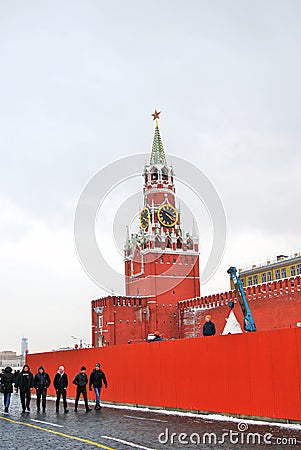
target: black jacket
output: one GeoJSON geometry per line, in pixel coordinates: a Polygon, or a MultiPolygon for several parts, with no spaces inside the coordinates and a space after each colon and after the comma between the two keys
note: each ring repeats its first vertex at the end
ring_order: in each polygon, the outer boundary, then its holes
{"type": "Polygon", "coordinates": [[[12,393],[13,391],[13,385],[15,382],[15,377],[13,373],[12,374],[12,369],[11,367],[7,367],[6,366],[5,371],[2,375],[1,380],[1,384],[3,387],[3,391],[6,393],[12,393]]]}
{"type": "Polygon", "coordinates": [[[33,387],[33,375],[30,371],[26,372],[24,371],[24,367],[23,369],[18,375],[16,382],[16,386],[20,388],[20,390],[28,390],[33,387]]]}
{"type": "Polygon", "coordinates": [[[38,370],[38,372],[34,378],[34,387],[37,389],[46,389],[50,386],[51,382],[50,378],[48,373],[43,371],[41,374],[38,370]]]}
{"type": "Polygon", "coordinates": [[[207,322],[206,321],[203,327],[203,335],[206,336],[211,336],[215,335],[216,331],[214,323],[210,321],[207,322]]]}
{"type": "Polygon", "coordinates": [[[75,377],[73,381],[73,385],[74,384],[80,387],[85,387],[88,383],[88,378],[86,374],[86,373],[79,372],[75,377]]]}
{"type": "Polygon", "coordinates": [[[67,388],[68,386],[68,377],[66,373],[64,371],[62,375],[58,372],[59,373],[56,373],[54,380],[54,386],[57,391],[62,391],[62,390],[67,388]]]}
{"type": "Polygon", "coordinates": [[[100,388],[102,387],[102,381],[104,384],[106,388],[107,386],[107,380],[105,375],[103,371],[102,370],[98,370],[94,369],[93,370],[90,375],[89,384],[89,388],[93,387],[100,388]]]}

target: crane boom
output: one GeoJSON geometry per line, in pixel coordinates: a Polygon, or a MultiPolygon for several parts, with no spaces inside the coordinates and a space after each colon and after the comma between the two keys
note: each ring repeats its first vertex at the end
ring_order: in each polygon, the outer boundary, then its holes
{"type": "Polygon", "coordinates": [[[237,295],[244,317],[244,327],[245,331],[251,332],[256,331],[256,327],[249,307],[243,286],[243,285],[238,275],[237,276],[237,271],[236,267],[230,267],[227,271],[227,272],[230,276],[234,285],[237,295]]]}

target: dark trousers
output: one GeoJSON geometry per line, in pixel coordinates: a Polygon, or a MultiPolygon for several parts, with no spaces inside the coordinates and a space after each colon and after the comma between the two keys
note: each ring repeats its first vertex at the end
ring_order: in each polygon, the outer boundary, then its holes
{"type": "Polygon", "coordinates": [[[31,396],[31,392],[30,389],[22,389],[21,387],[20,392],[20,397],[23,411],[24,410],[30,407],[31,396]]]}
{"type": "Polygon", "coordinates": [[[57,412],[59,410],[59,406],[60,400],[61,395],[62,395],[63,401],[64,410],[68,409],[67,408],[66,391],[66,389],[61,389],[63,390],[57,390],[56,408],[57,412]]]}
{"type": "Polygon", "coordinates": [[[46,395],[47,391],[46,388],[38,388],[36,392],[37,396],[36,401],[38,411],[39,409],[40,411],[41,396],[42,398],[42,405],[43,411],[46,407],[46,395]]]}
{"type": "Polygon", "coordinates": [[[75,410],[77,410],[79,398],[82,393],[84,399],[86,411],[87,410],[89,409],[88,403],[87,394],[86,386],[77,386],[76,394],[75,405],[75,410]]]}

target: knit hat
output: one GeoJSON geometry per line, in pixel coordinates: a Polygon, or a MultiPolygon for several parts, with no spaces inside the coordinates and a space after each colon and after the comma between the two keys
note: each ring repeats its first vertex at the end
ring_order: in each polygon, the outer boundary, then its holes
{"type": "Polygon", "coordinates": [[[81,371],[86,370],[86,368],[87,367],[83,366],[81,367],[81,371]]]}
{"type": "Polygon", "coordinates": [[[60,365],[62,366],[59,366],[59,370],[65,371],[64,370],[64,366],[60,365]]]}
{"type": "Polygon", "coordinates": [[[38,372],[40,369],[44,370],[44,368],[41,364],[38,368],[38,372]]]}
{"type": "Polygon", "coordinates": [[[211,315],[206,315],[205,319],[206,318],[207,319],[211,319],[211,315]]]}
{"type": "Polygon", "coordinates": [[[96,363],[95,366],[100,368],[100,363],[96,363]]]}

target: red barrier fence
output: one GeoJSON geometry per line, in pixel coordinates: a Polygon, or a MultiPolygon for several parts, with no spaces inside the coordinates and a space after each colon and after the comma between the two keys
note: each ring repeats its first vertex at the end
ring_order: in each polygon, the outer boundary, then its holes
{"type": "MultiPolygon", "coordinates": [[[[59,365],[64,365],[69,378],[68,397],[74,397],[75,388],[71,381],[82,365],[86,365],[88,373],[94,368],[96,362],[100,362],[102,367],[108,378],[109,388],[102,393],[102,400],[113,402],[206,412],[213,412],[265,418],[294,420],[301,421],[301,328],[294,328],[223,336],[205,337],[158,342],[149,344],[143,343],[88,349],[32,354],[27,355],[27,361],[34,373],[41,363],[53,379],[59,365]]],[[[54,394],[53,384],[48,393],[54,394]]],[[[95,397],[90,393],[90,400],[95,397]]]]}

